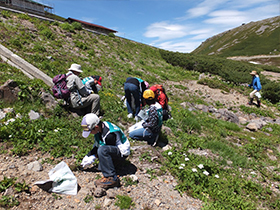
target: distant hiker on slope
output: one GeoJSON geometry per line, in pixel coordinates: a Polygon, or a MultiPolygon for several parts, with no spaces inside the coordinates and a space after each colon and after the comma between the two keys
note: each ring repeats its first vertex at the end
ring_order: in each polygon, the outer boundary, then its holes
{"type": "Polygon", "coordinates": [[[253,87],[254,90],[250,93],[250,100],[248,104],[251,105],[253,105],[253,100],[255,96],[257,99],[257,107],[260,107],[261,103],[260,101],[261,95],[259,91],[260,91],[262,87],[261,85],[259,76],[256,71],[253,71],[249,74],[252,75],[252,80],[251,84],[248,85],[248,87],[253,87]]]}

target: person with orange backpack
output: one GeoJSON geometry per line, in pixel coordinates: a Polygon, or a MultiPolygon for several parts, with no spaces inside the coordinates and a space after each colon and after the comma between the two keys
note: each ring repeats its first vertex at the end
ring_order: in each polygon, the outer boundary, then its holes
{"type": "Polygon", "coordinates": [[[159,84],[156,84],[150,87],[150,89],[154,92],[156,100],[162,107],[163,111],[163,120],[167,120],[167,119],[171,118],[171,117],[168,104],[169,99],[167,95],[163,86],[159,84]]]}

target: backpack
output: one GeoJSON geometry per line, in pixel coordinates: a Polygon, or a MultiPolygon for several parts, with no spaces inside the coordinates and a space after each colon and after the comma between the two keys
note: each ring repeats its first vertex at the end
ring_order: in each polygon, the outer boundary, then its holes
{"type": "Polygon", "coordinates": [[[57,74],[53,79],[54,87],[53,85],[52,91],[55,98],[60,99],[68,100],[70,96],[70,92],[68,88],[67,89],[67,85],[66,78],[67,78],[66,74],[57,74]]]}
{"type": "Polygon", "coordinates": [[[163,86],[164,85],[159,84],[155,84],[157,85],[153,85],[156,87],[157,91],[157,95],[159,95],[161,92],[165,94],[168,102],[169,100],[169,99],[167,95],[163,86]]]}

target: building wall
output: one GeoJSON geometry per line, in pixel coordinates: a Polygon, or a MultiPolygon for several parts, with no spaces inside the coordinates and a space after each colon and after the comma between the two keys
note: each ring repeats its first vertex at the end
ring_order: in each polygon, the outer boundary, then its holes
{"type": "Polygon", "coordinates": [[[43,5],[35,4],[34,3],[22,0],[11,0],[13,6],[23,8],[27,10],[36,11],[34,12],[44,13],[44,7],[43,5]]]}

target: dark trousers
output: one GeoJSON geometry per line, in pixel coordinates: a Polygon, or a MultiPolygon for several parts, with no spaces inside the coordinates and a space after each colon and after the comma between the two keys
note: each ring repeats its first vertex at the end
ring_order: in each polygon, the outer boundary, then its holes
{"type": "Polygon", "coordinates": [[[116,160],[125,160],[126,156],[124,156],[122,157],[121,153],[118,147],[116,146],[106,145],[104,145],[99,147],[97,152],[98,154],[99,164],[98,168],[102,173],[104,177],[112,177],[117,174],[115,169],[114,162],[116,160]]]}

